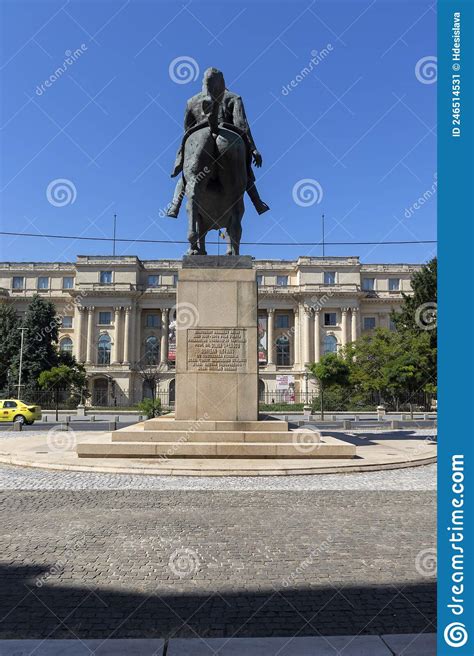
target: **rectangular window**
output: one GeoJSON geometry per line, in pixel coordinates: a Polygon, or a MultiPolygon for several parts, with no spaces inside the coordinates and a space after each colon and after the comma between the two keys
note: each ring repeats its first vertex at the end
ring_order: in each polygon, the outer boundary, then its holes
{"type": "Polygon", "coordinates": [[[277,286],[287,286],[288,284],[288,276],[286,275],[280,275],[278,276],[277,277],[277,286]]]}
{"type": "Polygon", "coordinates": [[[258,287],[259,285],[260,287],[263,283],[263,275],[257,275],[256,277],[258,287]]]}
{"type": "Polygon", "coordinates": [[[63,277],[63,289],[72,289],[74,286],[74,278],[69,276],[67,277],[63,277]]]}
{"type": "Polygon", "coordinates": [[[367,291],[373,291],[375,288],[375,279],[373,278],[363,278],[362,281],[362,290],[367,291]]]}
{"type": "Polygon", "coordinates": [[[102,325],[110,325],[112,322],[112,312],[103,311],[99,313],[99,324],[102,325]]]}
{"type": "Polygon", "coordinates": [[[101,271],[100,274],[100,283],[103,284],[111,284],[112,282],[112,271],[101,271]]]}
{"type": "Polygon", "coordinates": [[[15,276],[12,280],[12,289],[24,289],[24,277],[19,276],[15,276]]]}
{"type": "Polygon", "coordinates": [[[275,318],[276,324],[276,328],[284,329],[288,329],[289,327],[289,315],[287,314],[277,314],[275,318]]]}
{"type": "Polygon", "coordinates": [[[40,289],[49,289],[49,277],[43,276],[39,277],[38,276],[37,284],[37,288],[40,289]]]}
{"type": "Polygon", "coordinates": [[[160,318],[158,314],[147,314],[146,317],[146,327],[151,328],[159,328],[160,326],[160,318]]]}
{"type": "Polygon", "coordinates": [[[173,274],[173,286],[177,286],[178,280],[178,274],[173,274]]]}
{"type": "Polygon", "coordinates": [[[327,326],[336,326],[337,324],[337,316],[335,312],[330,312],[328,313],[324,313],[324,325],[327,326]]]}
{"type": "Polygon", "coordinates": [[[389,278],[389,291],[399,291],[400,287],[400,279],[398,278],[389,278]]]}
{"type": "Polygon", "coordinates": [[[365,330],[374,330],[376,326],[376,321],[375,317],[364,317],[363,322],[364,331],[365,330]]]}
{"type": "Polygon", "coordinates": [[[334,285],[336,281],[336,272],[334,271],[324,271],[324,284],[330,285],[334,285]]]}
{"type": "Polygon", "coordinates": [[[152,274],[154,275],[148,275],[147,283],[148,287],[158,287],[160,284],[160,275],[156,275],[152,274]]]}
{"type": "Polygon", "coordinates": [[[392,319],[394,318],[390,318],[389,323],[389,327],[391,331],[396,331],[396,325],[394,320],[392,319]]]}
{"type": "Polygon", "coordinates": [[[72,328],[73,321],[73,317],[71,316],[63,316],[62,319],[61,324],[62,328],[72,328]]]}

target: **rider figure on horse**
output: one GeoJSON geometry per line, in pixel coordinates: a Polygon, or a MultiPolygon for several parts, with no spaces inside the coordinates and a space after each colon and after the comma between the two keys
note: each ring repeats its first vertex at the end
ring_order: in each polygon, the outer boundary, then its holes
{"type": "MultiPolygon", "coordinates": [[[[181,145],[176,157],[172,177],[177,176],[183,169],[184,146],[187,138],[195,131],[209,125],[208,104],[209,98],[217,104],[217,121],[218,125],[236,132],[241,135],[246,145],[247,155],[247,174],[248,180],[246,190],[258,214],[262,214],[269,210],[269,206],[261,199],[255,184],[255,177],[251,167],[252,161],[258,169],[262,164],[262,157],[255,145],[246,116],[243,103],[241,97],[227,90],[222,72],[214,68],[208,68],[204,74],[202,91],[189,99],[187,103],[184,122],[185,134],[181,145]]],[[[173,199],[167,211],[167,216],[177,218],[185,191],[185,182],[182,176],[178,180],[175,190],[173,199]]]]}

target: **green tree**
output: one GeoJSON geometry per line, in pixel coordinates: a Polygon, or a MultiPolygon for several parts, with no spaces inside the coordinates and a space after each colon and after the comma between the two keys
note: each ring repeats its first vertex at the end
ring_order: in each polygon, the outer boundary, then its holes
{"type": "Polygon", "coordinates": [[[433,258],[418,271],[414,273],[411,279],[412,294],[402,293],[403,300],[401,308],[399,312],[394,312],[392,316],[398,331],[403,332],[410,331],[418,333],[422,331],[430,333],[430,340],[433,346],[436,344],[436,338],[437,334],[436,327],[437,283],[437,258],[433,258]]]}
{"type": "MultiPolygon", "coordinates": [[[[57,366],[59,357],[57,348],[59,323],[56,315],[56,311],[53,303],[44,299],[38,295],[35,295],[28,307],[23,320],[24,336],[22,366],[22,389],[27,393],[36,387],[39,375],[44,371],[57,366]]],[[[20,354],[19,349],[11,366],[14,378],[18,377],[20,354]]]]}
{"type": "Polygon", "coordinates": [[[356,342],[351,344],[347,349],[350,366],[350,381],[358,394],[366,398],[376,397],[380,405],[387,392],[388,382],[386,377],[387,373],[385,366],[394,356],[393,332],[383,328],[379,328],[374,331],[363,334],[356,342]]]}
{"type": "MultiPolygon", "coordinates": [[[[412,276],[411,283],[413,295],[403,294],[403,301],[400,311],[392,313],[393,320],[398,331],[404,335],[405,339],[411,339],[420,335],[428,335],[430,348],[427,361],[424,366],[431,380],[432,391],[436,391],[437,379],[437,260],[435,257],[412,276]]],[[[421,340],[420,344],[425,344],[425,340],[421,340]]]]}
{"type": "Polygon", "coordinates": [[[19,353],[21,335],[19,330],[20,326],[20,321],[17,313],[12,305],[2,303],[0,306],[0,390],[6,390],[9,396],[13,394],[11,387],[12,381],[9,371],[11,374],[11,367],[15,357],[19,353]]]}
{"type": "Polygon", "coordinates": [[[312,364],[308,366],[308,371],[319,382],[319,395],[320,401],[321,419],[324,420],[324,394],[326,390],[336,385],[343,387],[349,385],[349,375],[350,371],[348,363],[341,357],[334,353],[327,353],[321,357],[320,361],[312,364]]]}
{"type": "Polygon", "coordinates": [[[411,405],[423,394],[425,398],[425,405],[428,406],[434,383],[431,368],[433,353],[429,335],[425,332],[398,332],[380,328],[363,336],[351,346],[350,380],[358,394],[365,395],[376,395],[379,403],[385,402],[397,409],[402,402],[411,405]]]}
{"type": "Polygon", "coordinates": [[[85,393],[87,386],[87,378],[85,369],[83,365],[75,362],[72,367],[65,364],[61,364],[50,369],[41,372],[38,378],[38,384],[43,389],[54,391],[55,395],[56,419],[58,419],[58,415],[60,395],[61,391],[67,391],[72,398],[76,401],[81,400],[85,393]]]}

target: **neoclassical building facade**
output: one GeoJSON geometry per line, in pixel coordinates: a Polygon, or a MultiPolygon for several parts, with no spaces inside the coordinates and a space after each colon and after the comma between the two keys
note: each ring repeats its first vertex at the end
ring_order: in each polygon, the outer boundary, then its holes
{"type": "MultiPolygon", "coordinates": [[[[0,301],[13,304],[21,315],[33,296],[38,294],[54,302],[61,322],[59,347],[74,354],[85,365],[90,382],[91,402],[95,405],[133,405],[147,394],[137,362],[161,369],[160,390],[165,402],[174,400],[174,376],[176,317],[176,292],[180,260],[142,260],[134,256],[78,256],[75,263],[8,262],[0,264],[0,301]]],[[[391,328],[391,312],[400,306],[402,294],[411,292],[410,278],[421,266],[410,264],[362,264],[358,257],[300,257],[295,260],[255,260],[258,288],[260,397],[269,402],[283,400],[300,400],[312,392],[313,383],[305,373],[307,363],[317,361],[324,352],[334,352],[366,331],[379,327],[391,328]]]]}

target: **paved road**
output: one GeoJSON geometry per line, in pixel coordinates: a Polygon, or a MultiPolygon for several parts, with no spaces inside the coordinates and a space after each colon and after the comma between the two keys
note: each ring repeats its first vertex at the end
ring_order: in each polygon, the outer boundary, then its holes
{"type": "Polygon", "coordinates": [[[0,637],[103,637],[228,636],[365,634],[434,632],[435,615],[435,580],[431,577],[435,536],[435,495],[433,491],[249,491],[66,490],[40,491],[9,490],[0,493],[1,520],[3,528],[1,578],[0,637]]]}
{"type": "MultiPolygon", "coordinates": [[[[90,420],[84,421],[76,420],[74,419],[70,424],[70,428],[75,431],[105,431],[109,430],[109,422],[104,420],[91,422],[90,420]]],[[[46,432],[61,425],[62,421],[61,418],[59,422],[51,420],[50,422],[36,422],[32,425],[24,425],[22,428],[22,432],[46,432]]],[[[0,425],[0,437],[11,437],[19,434],[14,432],[12,423],[2,422],[0,425]]],[[[117,428],[124,428],[133,424],[137,421],[124,420],[117,423],[117,428]]]]}

